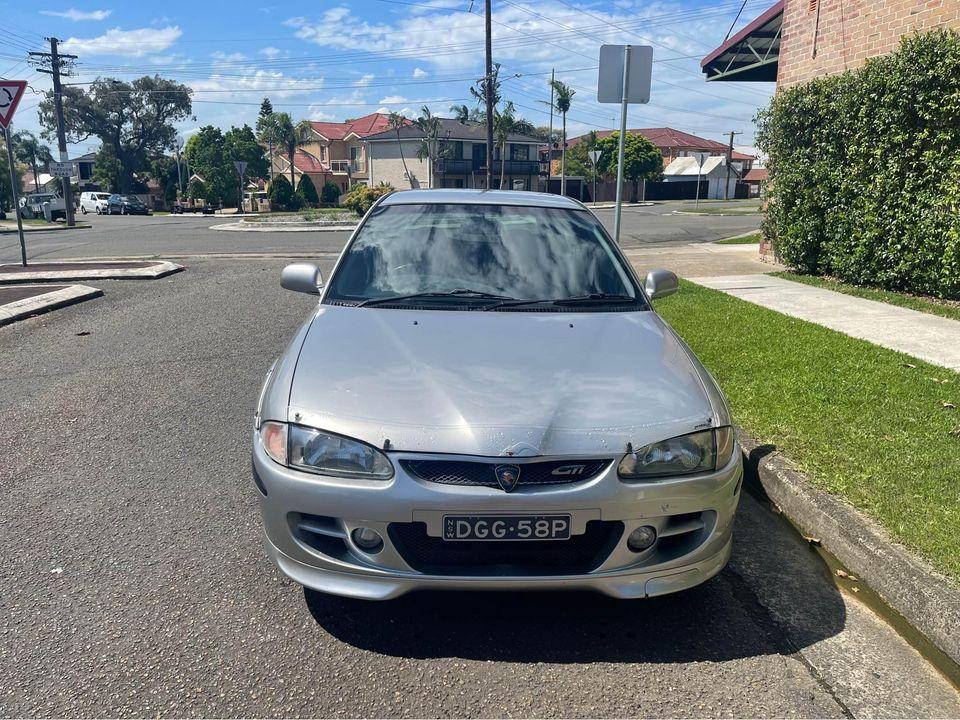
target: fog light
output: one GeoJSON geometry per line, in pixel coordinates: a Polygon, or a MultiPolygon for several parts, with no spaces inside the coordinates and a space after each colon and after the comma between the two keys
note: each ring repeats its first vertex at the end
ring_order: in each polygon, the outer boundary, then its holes
{"type": "Polygon", "coordinates": [[[634,552],[641,552],[647,549],[653,545],[658,537],[655,528],[648,526],[641,526],[633,531],[629,536],[627,542],[628,548],[634,552]]]}
{"type": "Polygon", "coordinates": [[[368,553],[377,553],[383,548],[383,539],[377,532],[370,528],[362,527],[353,530],[351,534],[352,540],[359,548],[368,553]]]}

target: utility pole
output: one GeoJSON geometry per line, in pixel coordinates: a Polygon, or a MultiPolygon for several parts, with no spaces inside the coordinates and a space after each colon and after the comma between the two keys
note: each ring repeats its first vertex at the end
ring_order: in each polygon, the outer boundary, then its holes
{"type": "MultiPolygon", "coordinates": [[[[491,5],[491,0],[485,0],[485,43],[486,119],[486,152],[487,156],[486,177],[486,189],[492,189],[493,148],[494,144],[493,139],[493,112],[494,108],[493,99],[494,80],[493,75],[492,48],[491,5]]],[[[501,163],[505,159],[501,158],[501,163]]]]}
{"type": "MultiPolygon", "coordinates": [[[[49,59],[50,69],[37,68],[38,72],[52,75],[54,99],[57,121],[57,134],[60,162],[68,162],[62,99],[61,70],[66,61],[78,59],[76,55],[58,54],[58,39],[54,37],[46,38],[50,43],[50,53],[30,52],[30,56],[42,58],[41,63],[49,59]]],[[[71,181],[71,177],[61,177],[63,197],[66,207],[67,226],[74,227],[75,221],[71,181]]]]}
{"type": "Polygon", "coordinates": [[[552,67],[551,71],[550,92],[551,90],[550,106],[549,125],[548,138],[548,168],[546,192],[550,193],[550,184],[552,173],[553,130],[554,94],[554,88],[555,72],[552,67]]]}
{"type": "Polygon", "coordinates": [[[729,190],[730,178],[732,159],[734,136],[743,133],[740,131],[729,131],[729,142],[726,160],[727,168],[725,189],[724,190],[724,199],[729,201],[729,190]]]}

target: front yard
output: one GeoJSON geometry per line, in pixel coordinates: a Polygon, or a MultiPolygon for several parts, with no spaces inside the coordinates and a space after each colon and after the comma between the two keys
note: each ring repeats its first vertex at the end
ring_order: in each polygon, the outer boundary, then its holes
{"type": "Polygon", "coordinates": [[[904,355],[682,280],[679,294],[657,302],[657,310],[680,333],[716,378],[728,396],[736,422],[759,441],[772,443],[806,473],[818,487],[838,495],[878,520],[894,538],[912,548],[953,578],[960,578],[960,409],[960,375],[904,355]]]}

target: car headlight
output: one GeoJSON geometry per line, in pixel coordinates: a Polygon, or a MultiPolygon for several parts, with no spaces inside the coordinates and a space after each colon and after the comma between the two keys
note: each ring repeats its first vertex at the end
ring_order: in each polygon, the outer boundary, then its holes
{"type": "Polygon", "coordinates": [[[650,444],[624,456],[618,466],[618,474],[621,479],[641,479],[709,472],[725,466],[730,460],[734,446],[734,437],[732,428],[724,427],[689,434],[650,444]]]}
{"type": "Polygon", "coordinates": [[[260,435],[265,452],[276,462],[297,469],[332,476],[386,480],[391,478],[394,472],[392,464],[385,454],[368,444],[342,436],[303,426],[269,421],[261,424],[260,435]]]}

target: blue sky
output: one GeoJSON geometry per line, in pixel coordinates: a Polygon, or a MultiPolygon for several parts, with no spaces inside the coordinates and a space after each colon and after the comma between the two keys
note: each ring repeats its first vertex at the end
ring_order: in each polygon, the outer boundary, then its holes
{"type": "MultiPolygon", "coordinates": [[[[9,30],[0,41],[0,77],[28,80],[32,91],[47,90],[50,80],[24,62],[27,50],[44,50],[44,35],[61,38],[63,50],[80,56],[71,82],[87,82],[101,75],[128,80],[150,73],[174,78],[193,87],[195,119],[180,124],[185,137],[204,125],[254,124],[261,98],[270,97],[275,109],[289,111],[296,119],[341,120],[379,110],[395,110],[414,116],[424,104],[437,114],[448,114],[450,104],[472,103],[468,89],[483,69],[483,0],[318,0],[312,3],[268,4],[271,0],[218,3],[168,1],[160,4],[99,2],[65,3],[37,1],[1,3],[3,23],[9,30]]],[[[598,47],[605,42],[654,45],[654,81],[650,105],[632,106],[628,119],[631,127],[668,126],[718,140],[729,130],[742,131],[737,147],[753,145],[753,116],[773,92],[773,83],[705,83],[698,60],[723,41],[743,0],[693,0],[686,2],[650,2],[646,0],[493,0],[494,60],[502,64],[503,96],[516,104],[520,114],[536,124],[547,124],[550,69],[577,91],[568,118],[568,135],[617,126],[618,106],[595,103],[598,47]]],[[[14,121],[17,127],[39,131],[35,106],[40,96],[28,92],[14,121]]],[[[748,0],[736,27],[759,15],[773,0],[748,0]]],[[[97,149],[93,140],[70,149],[77,153],[97,149]]]]}

